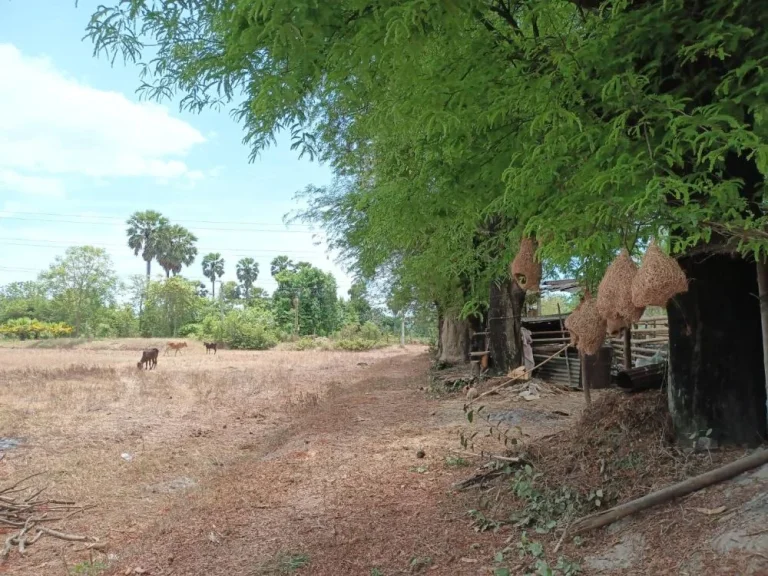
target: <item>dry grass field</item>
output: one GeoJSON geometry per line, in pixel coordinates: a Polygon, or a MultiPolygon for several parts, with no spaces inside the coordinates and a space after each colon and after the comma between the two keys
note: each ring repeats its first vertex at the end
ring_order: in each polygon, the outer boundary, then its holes
{"type": "MultiPolygon", "coordinates": [[[[245,352],[226,350],[206,355],[203,344],[191,342],[180,354],[160,355],[156,371],[137,370],[141,348],[164,345],[163,341],[119,341],[0,344],[0,490],[28,476],[31,491],[45,488],[45,498],[69,500],[86,507],[54,525],[58,530],[99,539],[98,547],[45,535],[21,556],[15,547],[0,565],[0,574],[31,576],[105,576],[135,574],[159,576],[271,576],[296,573],[317,576],[392,576],[417,572],[448,576],[495,575],[494,555],[510,546],[516,559],[518,534],[508,525],[477,533],[467,511],[481,508],[488,517],[509,515],[508,479],[457,493],[453,484],[474,474],[482,461],[461,450],[459,436],[476,426],[475,448],[500,452],[499,442],[483,436],[483,421],[469,426],[462,410],[463,396],[430,392],[428,355],[424,346],[392,347],[368,352],[290,351],[245,352]]],[[[547,482],[565,481],[576,487],[602,481],[600,436],[619,429],[627,449],[646,458],[659,453],[655,407],[665,403],[648,396],[636,418],[638,400],[594,391],[596,411],[582,421],[583,397],[578,393],[554,393],[529,402],[508,388],[485,402],[486,412],[506,415],[511,430],[518,429],[547,482]]],[[[671,504],[623,525],[622,531],[640,531],[653,555],[616,574],[679,574],[683,560],[708,550],[699,563],[714,573],[738,573],[702,543],[702,534],[715,534],[718,518],[703,520],[671,504]],[[666,529],[674,524],[677,546],[665,549],[666,529]]],[[[691,472],[737,456],[729,454],[665,459],[666,465],[623,470],[615,479],[630,497],[639,495],[691,472]]],[[[561,552],[576,560],[618,544],[617,534],[608,530],[591,535],[583,544],[565,543],[561,552]]],[[[735,493],[731,484],[690,497],[699,508],[716,508],[727,496],[730,507],[747,500],[756,485],[735,493]]],[[[3,525],[0,514],[0,543],[20,528],[3,525]]],[[[558,534],[542,536],[553,549],[558,534]]],[[[511,573],[525,573],[523,561],[511,573]]]]}
{"type": "MultiPolygon", "coordinates": [[[[0,438],[20,439],[20,447],[6,451],[0,465],[0,484],[40,471],[49,494],[97,507],[67,520],[67,530],[117,542],[144,531],[186,494],[196,494],[227,467],[247,454],[250,459],[282,444],[280,430],[336,390],[347,388],[365,376],[366,367],[394,357],[413,357],[424,349],[388,349],[359,353],[319,351],[293,352],[278,351],[252,352],[221,350],[215,355],[206,353],[201,343],[193,343],[177,355],[163,355],[161,341],[122,340],[84,343],[68,348],[33,347],[36,343],[0,347],[0,438]],[[136,369],[141,349],[150,345],[161,347],[158,368],[150,372],[136,369]]],[[[24,561],[12,555],[3,568],[10,574],[57,574],[91,556],[76,550],[84,547],[45,538],[30,549],[24,561]]]]}

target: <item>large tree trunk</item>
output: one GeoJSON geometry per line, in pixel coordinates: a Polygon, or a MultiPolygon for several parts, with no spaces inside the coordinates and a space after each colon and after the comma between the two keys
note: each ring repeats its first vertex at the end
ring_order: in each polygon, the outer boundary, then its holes
{"type": "Polygon", "coordinates": [[[439,362],[445,364],[453,365],[466,363],[468,359],[469,349],[469,324],[467,320],[459,319],[457,315],[446,313],[443,318],[440,333],[440,351],[439,362]]]}
{"type": "Polygon", "coordinates": [[[691,434],[705,435],[711,428],[711,437],[722,443],[756,445],[766,435],[766,387],[762,348],[760,307],[755,264],[729,255],[708,253],[686,256],[678,260],[690,280],[689,291],[674,298],[668,305],[670,344],[668,399],[677,437],[681,442],[690,443],[691,434]]]}
{"type": "MultiPolygon", "coordinates": [[[[766,380],[767,402],[768,400],[768,263],[762,260],[756,264],[759,293],[758,293],[760,305],[763,356],[764,368],[763,372],[766,380]]],[[[768,404],[766,407],[766,416],[768,416],[768,404]]]]}
{"type": "Polygon", "coordinates": [[[505,374],[510,370],[523,364],[523,354],[521,324],[524,307],[525,293],[512,278],[505,278],[499,282],[492,283],[490,288],[488,317],[489,347],[491,362],[491,372],[497,374],[505,374]]]}

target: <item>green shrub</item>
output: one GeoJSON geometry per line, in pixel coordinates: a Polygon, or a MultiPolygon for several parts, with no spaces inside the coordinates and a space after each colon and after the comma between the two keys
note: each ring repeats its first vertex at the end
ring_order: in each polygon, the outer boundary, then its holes
{"type": "Polygon", "coordinates": [[[376,341],[382,339],[383,335],[382,330],[376,325],[372,322],[368,321],[360,327],[359,333],[361,338],[365,340],[376,341]]]}
{"type": "Polygon", "coordinates": [[[349,324],[342,327],[339,331],[337,335],[339,339],[344,340],[348,340],[356,338],[360,332],[360,324],[349,324]]]}
{"type": "Polygon", "coordinates": [[[375,346],[375,342],[370,340],[364,340],[361,338],[354,338],[350,339],[340,339],[335,342],[335,348],[350,351],[363,351],[373,349],[375,346]]]}
{"type": "Polygon", "coordinates": [[[318,345],[315,339],[304,337],[296,341],[294,345],[295,349],[300,351],[314,349],[318,348],[318,345]]]}
{"type": "Polygon", "coordinates": [[[103,318],[96,327],[95,332],[97,336],[122,338],[127,337],[133,337],[139,335],[139,323],[137,318],[130,306],[122,306],[124,307],[110,308],[104,311],[103,318]]]}
{"type": "Polygon", "coordinates": [[[196,330],[197,336],[207,341],[218,341],[233,349],[264,350],[275,346],[278,342],[274,320],[270,311],[253,308],[247,308],[243,310],[232,310],[222,320],[220,316],[212,314],[205,317],[196,330]]]}
{"type": "Polygon", "coordinates": [[[269,332],[264,326],[243,322],[235,325],[228,325],[225,334],[224,343],[229,347],[234,349],[263,350],[274,347],[278,342],[277,338],[274,333],[269,332]]]}
{"type": "Polygon", "coordinates": [[[10,320],[0,325],[0,336],[15,338],[22,340],[33,339],[56,338],[71,336],[73,328],[67,324],[59,322],[57,323],[41,322],[37,320],[28,318],[18,318],[10,320]]]}
{"type": "Polygon", "coordinates": [[[178,330],[178,336],[184,338],[203,339],[203,327],[202,323],[191,323],[183,326],[178,330]]]}

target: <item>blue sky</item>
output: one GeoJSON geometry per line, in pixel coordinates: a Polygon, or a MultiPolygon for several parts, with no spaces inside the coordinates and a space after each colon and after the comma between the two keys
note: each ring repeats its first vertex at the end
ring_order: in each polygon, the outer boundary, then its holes
{"type": "Polygon", "coordinates": [[[256,258],[262,271],[256,284],[270,291],[276,286],[269,274],[269,262],[278,253],[309,262],[336,275],[340,295],[345,295],[351,281],[306,226],[284,227],[282,215],[300,206],[293,200],[294,193],[309,184],[322,185],[331,182],[331,169],[297,157],[285,136],[251,165],[248,161],[249,150],[242,144],[243,131],[226,112],[183,113],[172,103],[141,103],[135,93],[138,82],[137,68],[92,57],[92,43],[82,40],[84,28],[98,0],[80,0],[77,9],[73,0],[4,0],[0,2],[0,172],[0,284],[33,279],[70,245],[92,244],[107,249],[121,278],[143,273],[144,263],[125,246],[125,219],[136,210],[154,209],[198,235],[199,259],[183,274],[203,280],[200,268],[201,255],[213,251],[221,252],[226,262],[224,281],[235,280],[235,262],[244,255],[256,258]]]}

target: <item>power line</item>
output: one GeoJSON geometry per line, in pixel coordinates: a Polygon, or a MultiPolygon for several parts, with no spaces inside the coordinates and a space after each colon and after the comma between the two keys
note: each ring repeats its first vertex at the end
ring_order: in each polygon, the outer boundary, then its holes
{"type": "MultiPolygon", "coordinates": [[[[0,272],[24,272],[28,273],[39,274],[46,271],[46,269],[42,269],[8,266],[0,266],[0,272]]],[[[181,275],[184,279],[195,282],[200,282],[206,284],[210,283],[210,279],[203,277],[194,277],[186,275],[181,275]]],[[[264,277],[257,280],[257,285],[262,284],[266,284],[272,286],[276,286],[278,285],[277,281],[270,277],[264,277]]],[[[116,274],[117,279],[131,279],[137,276],[145,276],[140,274],[116,274]]]]}
{"type": "MultiPolygon", "coordinates": [[[[99,214],[78,214],[45,212],[21,211],[15,210],[8,210],[4,211],[0,211],[0,219],[5,213],[14,214],[61,217],[72,218],[88,218],[114,220],[125,223],[127,219],[122,217],[99,214]]],[[[280,226],[278,224],[263,222],[215,220],[174,219],[173,222],[192,223],[219,224],[226,224],[250,226],[280,226]]],[[[303,227],[310,227],[309,225],[303,224],[290,224],[290,226],[303,227]]]]}
{"type": "MultiPolygon", "coordinates": [[[[284,233],[301,234],[318,234],[318,232],[309,229],[303,230],[254,228],[249,226],[279,226],[276,224],[252,224],[241,222],[233,222],[232,224],[242,226],[242,228],[224,227],[202,227],[196,226],[195,230],[263,233],[275,233],[280,234],[284,233]]],[[[88,216],[83,216],[81,220],[56,219],[46,218],[29,218],[0,214],[0,221],[11,220],[33,222],[41,222],[65,224],[76,224],[81,225],[86,224],[100,226],[115,226],[118,222],[107,222],[91,221],[87,220],[88,216]]]]}
{"type": "MultiPolygon", "coordinates": [[[[0,237],[0,245],[7,245],[28,247],[51,248],[60,248],[73,246],[72,242],[57,240],[29,240],[22,238],[4,237],[0,237]]],[[[297,255],[321,255],[325,253],[321,251],[277,250],[262,249],[248,250],[244,250],[240,248],[209,248],[214,252],[230,252],[237,256],[253,254],[256,255],[260,254],[267,255],[271,254],[286,255],[290,254],[297,255]]],[[[86,242],[85,244],[96,247],[105,248],[121,248],[128,249],[127,245],[118,244],[96,243],[86,242]]]]}

